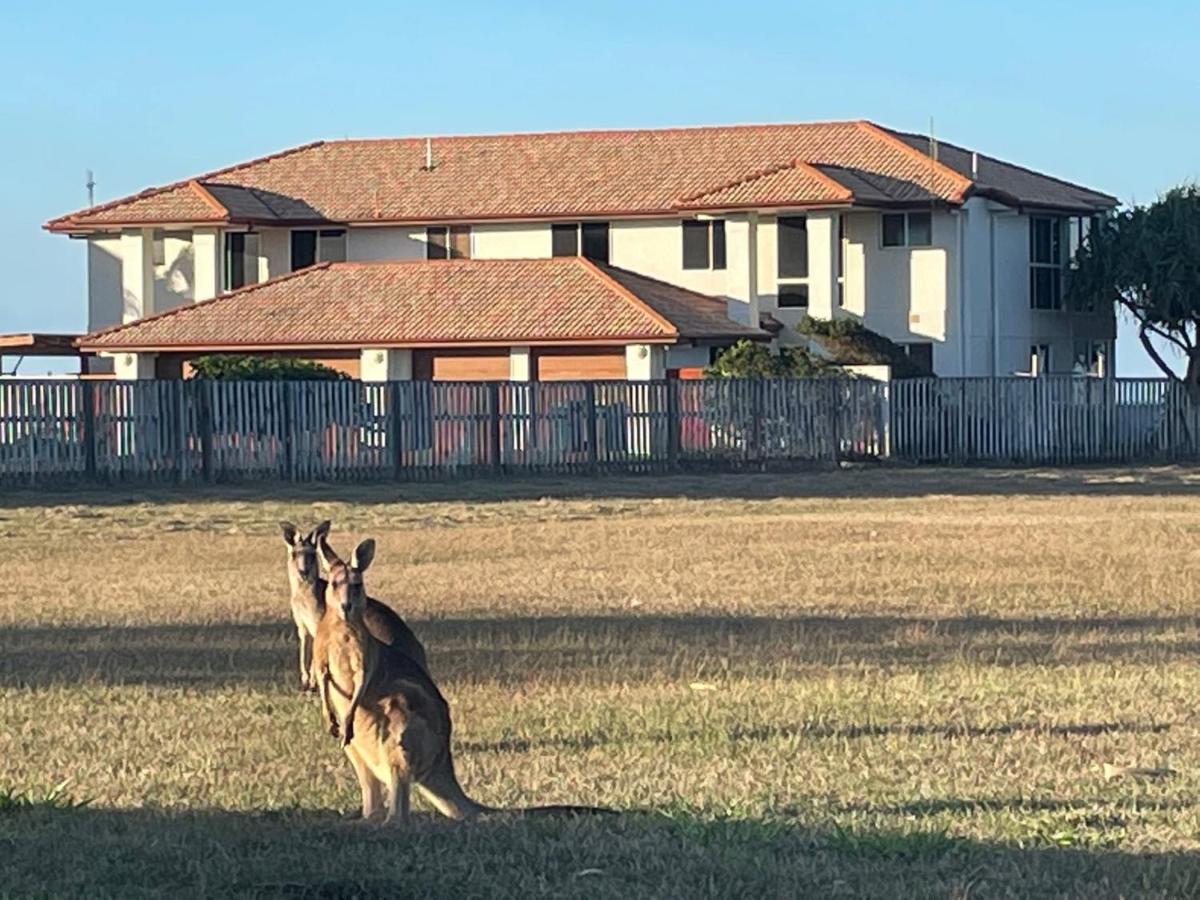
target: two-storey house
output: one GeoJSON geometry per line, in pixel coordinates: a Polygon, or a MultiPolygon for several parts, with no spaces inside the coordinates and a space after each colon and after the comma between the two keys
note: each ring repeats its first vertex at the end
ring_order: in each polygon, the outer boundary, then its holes
{"type": "Polygon", "coordinates": [[[1111,370],[1115,328],[1111,307],[1067,308],[1063,288],[1072,249],[1093,216],[1115,206],[1115,198],[967,150],[860,121],[826,123],[315,142],[55,218],[46,228],[83,239],[88,249],[89,334],[78,341],[91,369],[129,378],[180,376],[194,356],[215,352],[290,353],[324,361],[365,379],[410,378],[458,379],[653,378],[705,366],[716,349],[743,338],[795,344],[800,317],[853,317],[902,345],[910,355],[943,376],[1111,370]]]}

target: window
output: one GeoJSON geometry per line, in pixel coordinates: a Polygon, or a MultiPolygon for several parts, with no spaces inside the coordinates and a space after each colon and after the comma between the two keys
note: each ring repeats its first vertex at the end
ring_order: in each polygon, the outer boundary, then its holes
{"type": "Polygon", "coordinates": [[[900,345],[909,359],[916,365],[929,373],[933,374],[933,346],[931,342],[912,342],[900,345]]]}
{"type": "Polygon", "coordinates": [[[777,304],[779,308],[801,308],[806,309],[808,305],[808,284],[779,284],[777,295],[777,304]]]}
{"type": "Polygon", "coordinates": [[[338,262],[345,261],[347,257],[347,234],[345,229],[327,229],[317,230],[301,229],[291,231],[291,270],[295,271],[313,265],[318,262],[338,262]]]}
{"type": "Polygon", "coordinates": [[[928,212],[910,212],[908,213],[889,213],[881,215],[882,233],[881,243],[883,247],[888,248],[932,246],[932,214],[928,212]]]}
{"type": "Polygon", "coordinates": [[[780,217],[777,221],[777,236],[778,278],[808,278],[808,253],[806,223],[805,217],[780,217]]]}
{"type": "Polygon", "coordinates": [[[470,226],[431,226],[426,229],[427,259],[470,258],[470,226]]]}
{"type": "Polygon", "coordinates": [[[552,227],[552,255],[556,257],[573,256],[578,256],[578,226],[574,224],[564,225],[555,223],[552,227]]]}
{"type": "Polygon", "coordinates": [[[1032,309],[1055,310],[1062,309],[1063,289],[1063,220],[1056,217],[1035,216],[1030,218],[1030,300],[1032,309]]]}
{"type": "Polygon", "coordinates": [[[706,221],[684,220],[682,224],[683,252],[683,269],[726,269],[725,224],[723,220],[706,221]]]}
{"type": "Polygon", "coordinates": [[[845,216],[839,213],[837,232],[838,249],[836,281],[836,303],[839,308],[845,307],[845,263],[846,251],[845,216]]]}
{"type": "Polygon", "coordinates": [[[258,279],[259,235],[253,232],[226,232],[224,251],[224,289],[235,290],[249,284],[256,284],[258,279]]]}
{"type": "Polygon", "coordinates": [[[1107,343],[1102,341],[1085,341],[1075,341],[1074,352],[1075,359],[1072,368],[1073,374],[1102,377],[1106,374],[1107,366],[1107,343]]]}
{"type": "Polygon", "coordinates": [[[609,260],[609,225],[605,222],[587,222],[580,224],[552,224],[552,255],[557,257],[581,255],[591,260],[607,264],[609,260]]]}
{"type": "Polygon", "coordinates": [[[1037,376],[1041,376],[1047,374],[1050,370],[1050,347],[1046,344],[1038,344],[1031,346],[1030,354],[1030,374],[1037,376]]]}
{"type": "Polygon", "coordinates": [[[152,234],[152,261],[154,266],[164,266],[166,261],[165,244],[165,232],[160,229],[155,229],[152,234]]]}

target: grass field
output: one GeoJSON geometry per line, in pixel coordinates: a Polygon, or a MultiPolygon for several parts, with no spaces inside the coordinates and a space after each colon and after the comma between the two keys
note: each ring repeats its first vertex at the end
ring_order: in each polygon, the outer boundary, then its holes
{"type": "Polygon", "coordinates": [[[0,895],[525,896],[1200,896],[1200,616],[1200,476],[1184,470],[1007,473],[869,470],[805,475],[517,484],[501,492],[481,485],[261,490],[0,494],[0,895]],[[427,644],[434,673],[453,707],[459,779],[487,804],[595,803],[631,811],[613,820],[446,822],[421,808],[411,829],[369,830],[343,823],[359,798],[350,768],[322,727],[316,701],[295,691],[295,639],[288,615],[280,517],[308,526],[330,517],[337,550],[369,535],[380,542],[367,587],[403,613],[427,644]],[[1171,775],[1105,777],[1104,764],[1172,769],[1171,775]]]}

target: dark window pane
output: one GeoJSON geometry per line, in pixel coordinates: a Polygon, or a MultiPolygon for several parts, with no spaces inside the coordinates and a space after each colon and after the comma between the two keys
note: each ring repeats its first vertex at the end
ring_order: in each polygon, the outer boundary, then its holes
{"type": "Polygon", "coordinates": [[[712,222],[712,268],[716,270],[722,270],[726,268],[726,257],[725,224],[724,220],[717,220],[712,222]]]}
{"type": "Polygon", "coordinates": [[[931,213],[924,212],[922,213],[908,213],[908,246],[932,246],[932,232],[931,213]]]}
{"type": "Polygon", "coordinates": [[[445,226],[427,227],[426,241],[427,245],[427,259],[448,259],[447,236],[447,230],[445,226]]]}
{"type": "Polygon", "coordinates": [[[905,245],[905,214],[883,214],[882,219],[882,247],[900,247],[905,245]]]}
{"type": "Polygon", "coordinates": [[[590,222],[582,224],[582,255],[591,260],[607,264],[609,260],[609,223],[600,223],[590,222]]]}
{"type": "Polygon", "coordinates": [[[1056,268],[1043,266],[1036,266],[1031,269],[1031,306],[1036,309],[1045,309],[1049,310],[1061,308],[1062,299],[1060,270],[1056,268]]]}
{"type": "Polygon", "coordinates": [[[235,290],[245,285],[245,241],[246,235],[242,233],[227,233],[225,237],[226,289],[235,290]]]}
{"type": "Polygon", "coordinates": [[[322,230],[319,235],[318,250],[318,261],[325,262],[342,262],[346,260],[346,230],[330,229],[332,230],[322,230]]]}
{"type": "Polygon", "coordinates": [[[709,265],[709,223],[697,221],[682,221],[683,252],[683,269],[707,269],[709,265]]]}
{"type": "Polygon", "coordinates": [[[917,342],[906,345],[907,356],[916,364],[929,373],[933,372],[933,351],[932,343],[928,342],[917,342]]]}
{"type": "Polygon", "coordinates": [[[291,270],[295,271],[313,265],[316,261],[316,247],[317,239],[316,232],[311,230],[293,230],[291,234],[291,270]]]}
{"type": "Polygon", "coordinates": [[[573,256],[578,256],[578,224],[552,224],[552,255],[556,257],[573,256]]]}
{"type": "Polygon", "coordinates": [[[778,220],[777,231],[778,257],[778,277],[808,277],[808,257],[806,221],[803,217],[782,217],[778,220]]]}
{"type": "Polygon", "coordinates": [[[808,285],[778,285],[777,304],[779,308],[808,308],[808,285]]]}
{"type": "Polygon", "coordinates": [[[1049,264],[1054,262],[1053,220],[1042,217],[1036,217],[1030,219],[1031,235],[1030,253],[1032,262],[1049,264]]]}

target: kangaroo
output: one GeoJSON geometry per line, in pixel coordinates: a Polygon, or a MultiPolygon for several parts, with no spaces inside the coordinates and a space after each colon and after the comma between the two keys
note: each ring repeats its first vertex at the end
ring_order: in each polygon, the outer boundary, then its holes
{"type": "MultiPolygon", "coordinates": [[[[287,567],[291,595],[290,600],[292,613],[300,643],[299,658],[301,691],[314,691],[318,690],[318,676],[312,665],[313,642],[325,609],[326,581],[320,577],[317,561],[317,543],[329,533],[331,522],[323,521],[305,536],[294,525],[287,521],[278,523],[288,548],[287,567]]],[[[424,647],[405,621],[387,605],[372,598],[368,598],[364,617],[367,627],[375,638],[385,644],[396,646],[399,651],[410,657],[424,670],[428,671],[427,655],[424,647]]]]}
{"type": "MultiPolygon", "coordinates": [[[[322,537],[318,542],[318,556],[327,574],[325,613],[318,628],[313,661],[320,676],[322,701],[331,734],[338,738],[353,767],[361,788],[363,821],[408,822],[410,807],[410,790],[413,785],[441,814],[456,820],[470,819],[485,813],[506,812],[479,803],[467,795],[456,778],[451,751],[451,722],[449,706],[426,670],[394,646],[385,645],[373,637],[364,619],[367,598],[362,576],[374,558],[375,543],[368,539],[357,546],[348,565],[341,560],[322,537]]],[[[613,813],[607,809],[575,806],[542,806],[509,811],[519,814],[558,814],[613,813]]]]}

